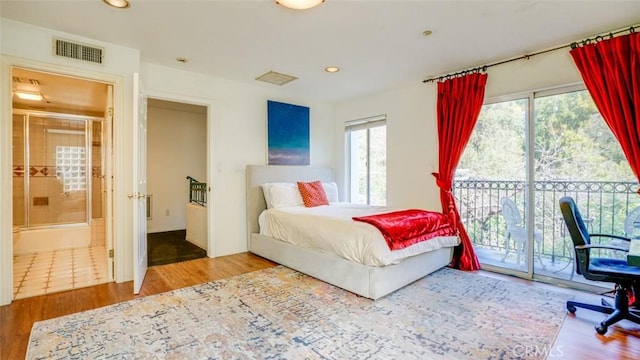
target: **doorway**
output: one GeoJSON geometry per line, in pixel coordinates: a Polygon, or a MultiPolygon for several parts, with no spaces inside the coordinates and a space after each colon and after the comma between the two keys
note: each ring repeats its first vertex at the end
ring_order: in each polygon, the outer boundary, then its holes
{"type": "Polygon", "coordinates": [[[454,190],[461,216],[483,268],[490,270],[579,288],[592,285],[581,276],[576,276],[573,246],[559,209],[558,200],[565,195],[575,198],[590,233],[599,233],[625,235],[624,218],[630,210],[640,205],[640,200],[634,195],[637,189],[637,182],[616,140],[606,125],[587,91],[579,84],[489,100],[485,102],[470,140],[461,159],[454,182],[454,190]]]}
{"type": "Polygon", "coordinates": [[[147,103],[147,238],[148,266],[165,264],[206,257],[208,247],[207,196],[207,106],[150,98],[147,103]]]}
{"type": "Polygon", "coordinates": [[[106,178],[110,172],[112,140],[111,136],[112,118],[110,109],[113,86],[110,84],[17,67],[12,69],[12,101],[13,195],[12,199],[13,231],[13,300],[113,281],[113,264],[110,210],[111,197],[106,178]]]}

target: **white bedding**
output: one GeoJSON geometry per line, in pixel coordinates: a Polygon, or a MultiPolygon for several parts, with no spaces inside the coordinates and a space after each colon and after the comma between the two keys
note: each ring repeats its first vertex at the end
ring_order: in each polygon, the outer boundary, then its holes
{"type": "Polygon", "coordinates": [[[298,206],[268,209],[262,212],[259,218],[260,234],[278,239],[293,244],[334,253],[346,259],[371,266],[383,266],[399,263],[404,258],[438,249],[457,245],[459,241],[457,236],[444,236],[435,238],[415,244],[400,250],[391,251],[379,230],[372,225],[352,220],[353,216],[361,216],[391,212],[399,209],[385,207],[346,203],[333,203],[327,206],[310,207],[298,206]]]}

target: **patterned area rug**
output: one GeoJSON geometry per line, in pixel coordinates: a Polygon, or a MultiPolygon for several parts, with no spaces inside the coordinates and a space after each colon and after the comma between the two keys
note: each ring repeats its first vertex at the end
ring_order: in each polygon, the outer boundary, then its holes
{"type": "Polygon", "coordinates": [[[173,359],[495,359],[529,359],[544,358],[549,351],[565,316],[564,302],[570,297],[564,294],[466,272],[444,268],[377,301],[363,298],[281,266],[231,278],[128,301],[97,309],[35,323],[32,330],[27,355],[28,359],[54,358],[173,359]]]}

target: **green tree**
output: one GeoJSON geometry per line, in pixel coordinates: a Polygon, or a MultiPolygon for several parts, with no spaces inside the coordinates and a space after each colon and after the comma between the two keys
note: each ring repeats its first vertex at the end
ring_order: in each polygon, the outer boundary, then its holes
{"type": "MultiPolygon", "coordinates": [[[[536,98],[534,103],[535,113],[533,146],[535,175],[535,180],[626,181],[634,181],[634,177],[617,141],[600,115],[587,91],[578,91],[536,98]]],[[[467,170],[471,177],[476,179],[525,180],[526,148],[527,99],[509,101],[484,105],[475,128],[459,164],[458,168],[467,170]]]]}
{"type": "Polygon", "coordinates": [[[470,177],[478,179],[525,180],[525,135],[526,101],[522,100],[517,100],[486,105],[483,108],[473,133],[468,143],[459,165],[458,169],[470,169],[470,177]]]}

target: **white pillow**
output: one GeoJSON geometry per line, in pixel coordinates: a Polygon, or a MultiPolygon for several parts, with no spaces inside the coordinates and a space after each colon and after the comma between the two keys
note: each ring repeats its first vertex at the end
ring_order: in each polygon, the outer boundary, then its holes
{"type": "Polygon", "coordinates": [[[267,208],[274,208],[294,206],[303,206],[303,201],[296,183],[266,183],[261,185],[263,190],[264,197],[267,204],[267,208]]]}
{"type": "Polygon", "coordinates": [[[337,185],[335,182],[326,183],[322,183],[327,199],[330,203],[335,202],[339,202],[339,195],[337,185]]]}
{"type": "Polygon", "coordinates": [[[263,183],[265,184],[261,184],[262,191],[265,201],[266,205],[268,209],[272,208],[272,206],[270,196],[270,190],[271,184],[269,183],[263,183]]]}
{"type": "Polygon", "coordinates": [[[288,183],[265,183],[261,185],[263,191],[263,195],[268,209],[273,207],[270,194],[271,192],[271,188],[274,186],[282,185],[286,185],[288,183]]]}

